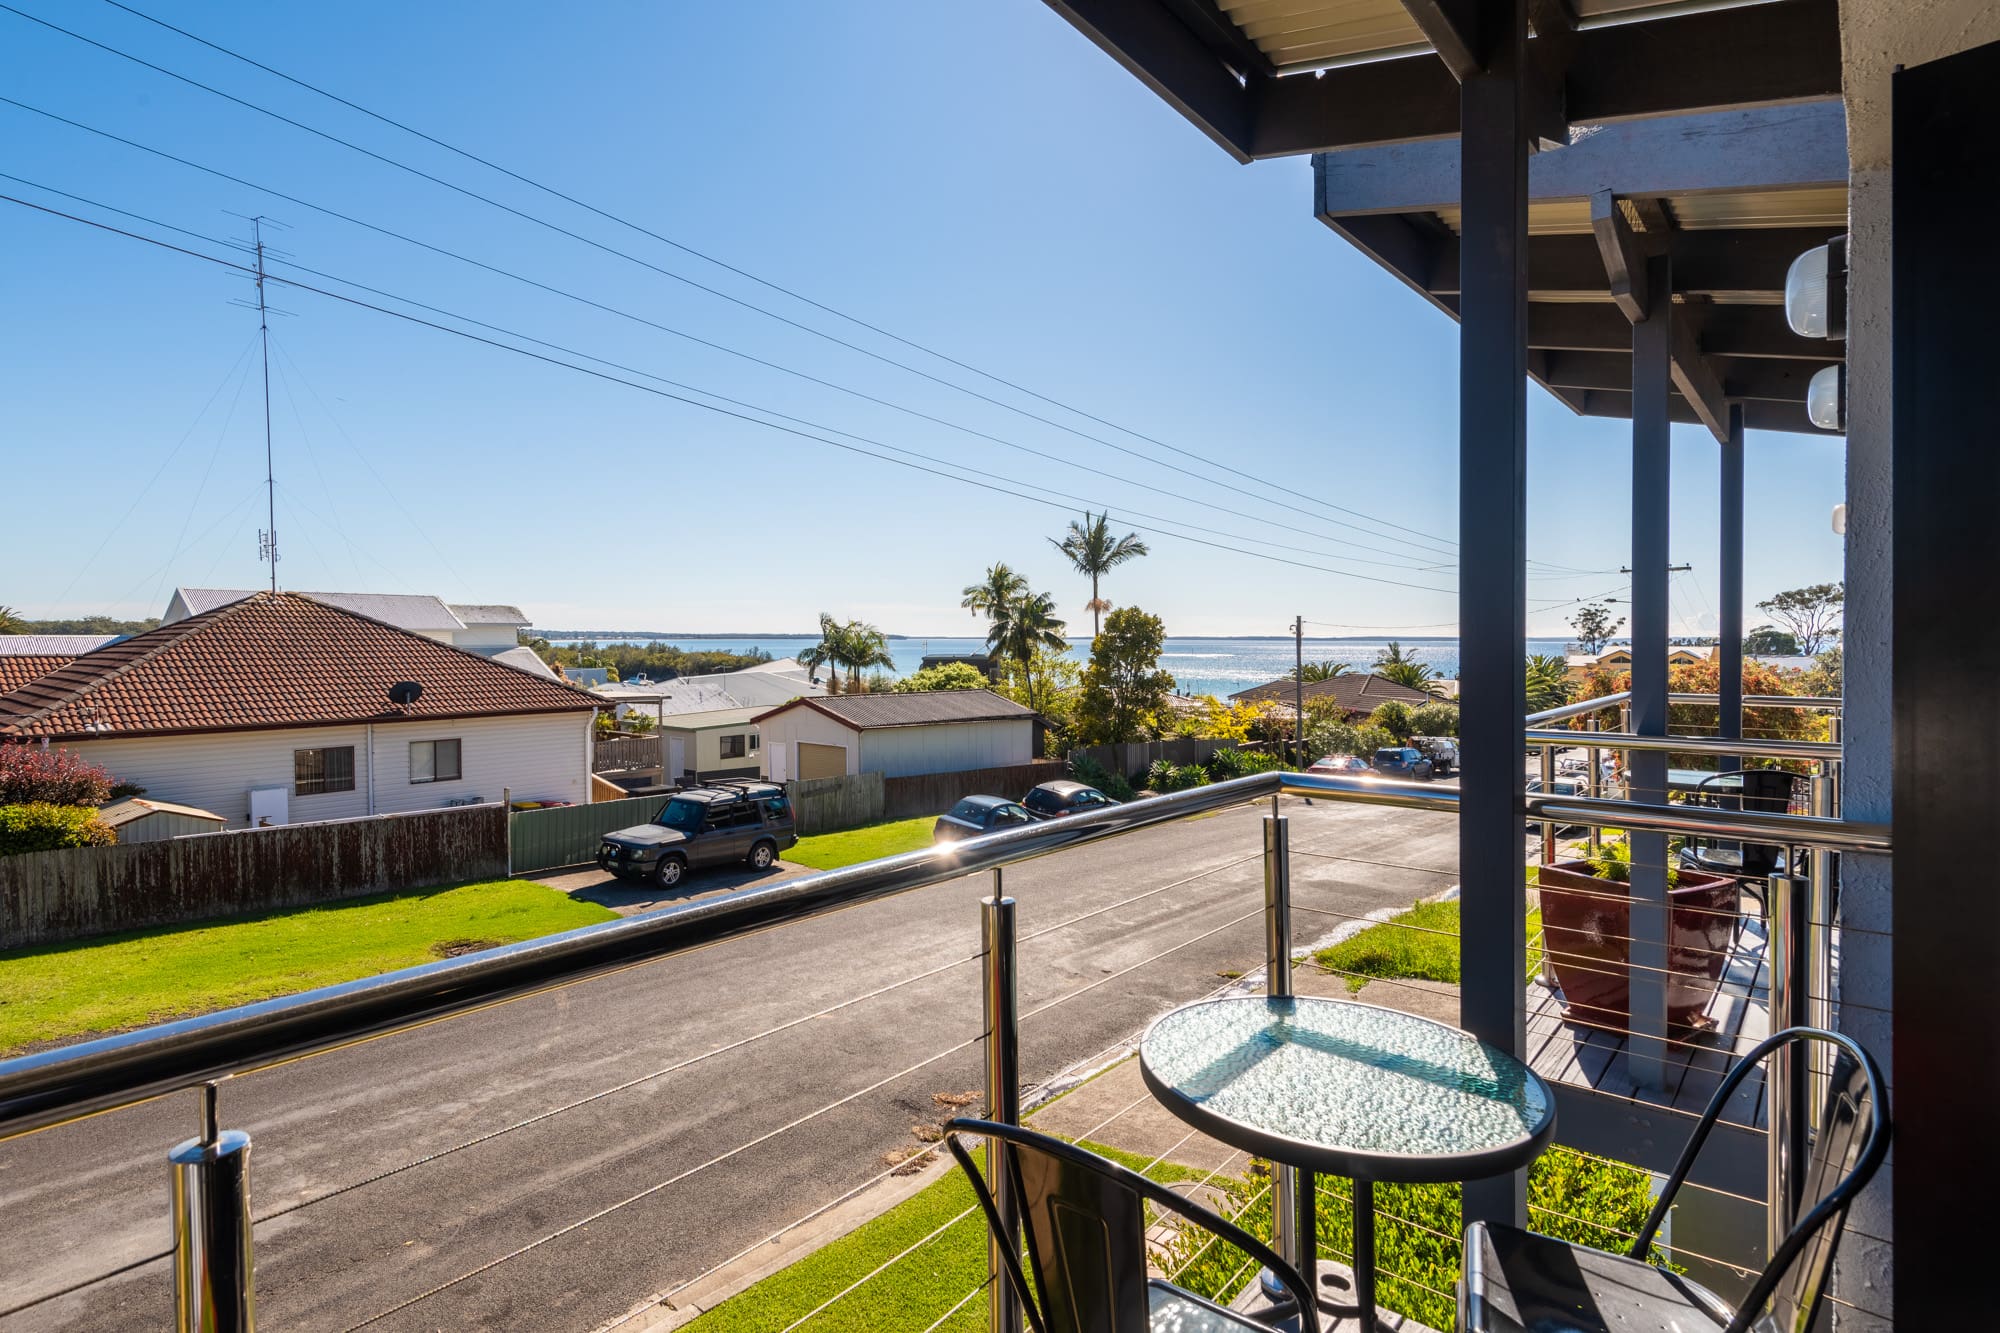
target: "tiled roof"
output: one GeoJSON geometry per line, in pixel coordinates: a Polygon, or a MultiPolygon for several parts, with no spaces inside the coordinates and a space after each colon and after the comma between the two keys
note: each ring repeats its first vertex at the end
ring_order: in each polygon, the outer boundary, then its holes
{"type": "Polygon", "coordinates": [[[0,697],[0,736],[82,739],[105,735],[193,733],[403,720],[586,711],[598,705],[592,695],[294,593],[255,593],[223,607],[108,645],[0,697]],[[422,698],[402,709],[388,702],[388,688],[401,680],[423,685],[422,698]]]}
{"type": "Polygon", "coordinates": [[[92,651],[111,642],[119,636],[92,634],[24,634],[20,635],[0,635],[0,656],[52,656],[73,657],[92,651]]]}
{"type": "MultiPolygon", "coordinates": [[[[466,627],[442,600],[431,595],[327,592],[305,592],[295,594],[409,631],[456,631],[466,627]]],[[[253,590],[181,588],[176,590],[192,616],[197,616],[252,596],[253,590]]]]}
{"type": "Polygon", "coordinates": [[[0,695],[12,691],[59,668],[72,659],[70,655],[39,654],[31,655],[10,655],[0,655],[0,695]]]}
{"type": "MultiPolygon", "coordinates": [[[[1424,691],[1403,686],[1373,674],[1349,672],[1322,680],[1307,683],[1303,688],[1303,699],[1309,704],[1317,700],[1331,699],[1345,710],[1368,712],[1386,701],[1397,700],[1414,706],[1434,701],[1438,698],[1424,691]]],[[[1247,702],[1272,702],[1290,707],[1294,701],[1296,687],[1291,679],[1281,679],[1230,695],[1231,700],[1247,702]]]]}
{"type": "Polygon", "coordinates": [[[518,607],[502,604],[447,604],[448,610],[467,626],[476,625],[507,625],[519,627],[526,627],[533,624],[518,607]]]}
{"type": "Polygon", "coordinates": [[[977,689],[831,696],[797,699],[758,717],[759,722],[793,707],[809,707],[858,730],[984,721],[1029,719],[1036,715],[1031,710],[992,691],[977,689]]]}

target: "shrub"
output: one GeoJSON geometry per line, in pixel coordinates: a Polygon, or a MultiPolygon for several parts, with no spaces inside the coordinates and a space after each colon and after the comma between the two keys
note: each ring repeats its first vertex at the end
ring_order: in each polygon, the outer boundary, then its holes
{"type": "Polygon", "coordinates": [[[1086,755],[1079,755],[1071,761],[1071,770],[1075,779],[1095,788],[1118,801],[1128,801],[1134,798],[1134,790],[1123,775],[1113,773],[1086,755]]]}
{"type": "Polygon", "coordinates": [[[1458,733],[1459,723],[1459,708],[1455,705],[1439,701],[1418,706],[1412,711],[1413,735],[1456,737],[1458,733]]]}
{"type": "Polygon", "coordinates": [[[1215,781],[1223,781],[1252,774],[1277,770],[1284,765],[1277,756],[1256,751],[1232,748],[1215,751],[1208,762],[1208,772],[1215,781]]]}
{"type": "Polygon", "coordinates": [[[1416,733],[1415,712],[1409,705],[1397,700],[1391,700],[1378,706],[1368,719],[1372,725],[1390,733],[1398,743],[1405,742],[1416,733]]]}
{"type": "MultiPolygon", "coordinates": [[[[1629,840],[1603,842],[1599,856],[1584,859],[1588,872],[1597,879],[1623,884],[1630,884],[1632,865],[1632,856],[1629,840]]],[[[1678,886],[1679,878],[1678,871],[1670,863],[1668,869],[1669,888],[1678,886]]]]}
{"type": "Polygon", "coordinates": [[[1199,765],[1174,765],[1167,759],[1156,760],[1148,771],[1146,782],[1151,790],[1161,793],[1184,790],[1205,785],[1210,781],[1209,774],[1199,765]]]}
{"type": "Polygon", "coordinates": [[[0,805],[43,803],[67,806],[99,806],[111,797],[112,778],[105,770],[70,751],[44,748],[35,744],[0,743],[0,805]]]}
{"type": "Polygon", "coordinates": [[[915,692],[949,690],[988,689],[992,683],[985,674],[972,664],[963,662],[951,662],[923,668],[891,686],[894,692],[915,692]]]}
{"type": "Polygon", "coordinates": [[[113,831],[98,818],[95,810],[86,806],[41,802],[0,805],[0,855],[10,855],[80,846],[110,845],[116,841],[113,831]]]}

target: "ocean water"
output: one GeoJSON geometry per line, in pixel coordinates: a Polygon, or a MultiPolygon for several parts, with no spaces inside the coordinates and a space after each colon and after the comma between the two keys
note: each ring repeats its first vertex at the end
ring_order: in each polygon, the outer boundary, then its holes
{"type": "MultiPolygon", "coordinates": [[[[1181,692],[1223,696],[1286,676],[1294,665],[1294,644],[1291,638],[1168,638],[1160,665],[1174,676],[1181,692]]],[[[596,642],[651,641],[693,650],[763,651],[775,657],[793,656],[817,643],[816,636],[717,638],[657,634],[602,637],[596,642]]],[[[917,670],[923,656],[972,654],[985,651],[983,637],[891,638],[888,646],[900,676],[917,670]]],[[[1335,660],[1365,670],[1387,646],[1387,639],[1307,638],[1303,653],[1308,662],[1335,660]]],[[[1455,676],[1460,668],[1457,638],[1401,638],[1405,653],[1413,653],[1443,677],[1455,676]]],[[[1564,639],[1529,639],[1527,652],[1561,654],[1564,639]]],[[[1080,661],[1088,658],[1088,639],[1073,640],[1069,653],[1080,661]]],[[[580,640],[562,637],[553,642],[572,645],[580,640]]]]}

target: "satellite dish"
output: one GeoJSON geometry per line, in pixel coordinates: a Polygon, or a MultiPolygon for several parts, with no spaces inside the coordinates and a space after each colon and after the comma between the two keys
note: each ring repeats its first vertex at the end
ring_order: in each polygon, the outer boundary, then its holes
{"type": "Polygon", "coordinates": [[[420,683],[410,681],[402,681],[394,684],[389,688],[388,696],[393,705],[405,707],[415,703],[421,696],[424,690],[420,683]]]}

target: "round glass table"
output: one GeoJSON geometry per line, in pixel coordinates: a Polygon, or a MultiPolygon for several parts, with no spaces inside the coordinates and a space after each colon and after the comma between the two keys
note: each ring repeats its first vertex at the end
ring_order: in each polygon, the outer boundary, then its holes
{"type": "MultiPolygon", "coordinates": [[[[1548,1085],[1522,1062],[1457,1028],[1395,1010],[1333,998],[1244,996],[1201,1001],[1158,1018],[1141,1041],[1141,1074],[1152,1093],[1181,1120],[1228,1145],[1296,1169],[1296,1233],[1312,1238],[1316,1173],[1343,1175],[1354,1180],[1354,1310],[1374,1312],[1373,1184],[1466,1181],[1518,1169],[1537,1157],[1555,1130],[1554,1100],[1548,1085]]],[[[1316,1288],[1314,1245],[1302,1241],[1289,1257],[1316,1288]]]]}

